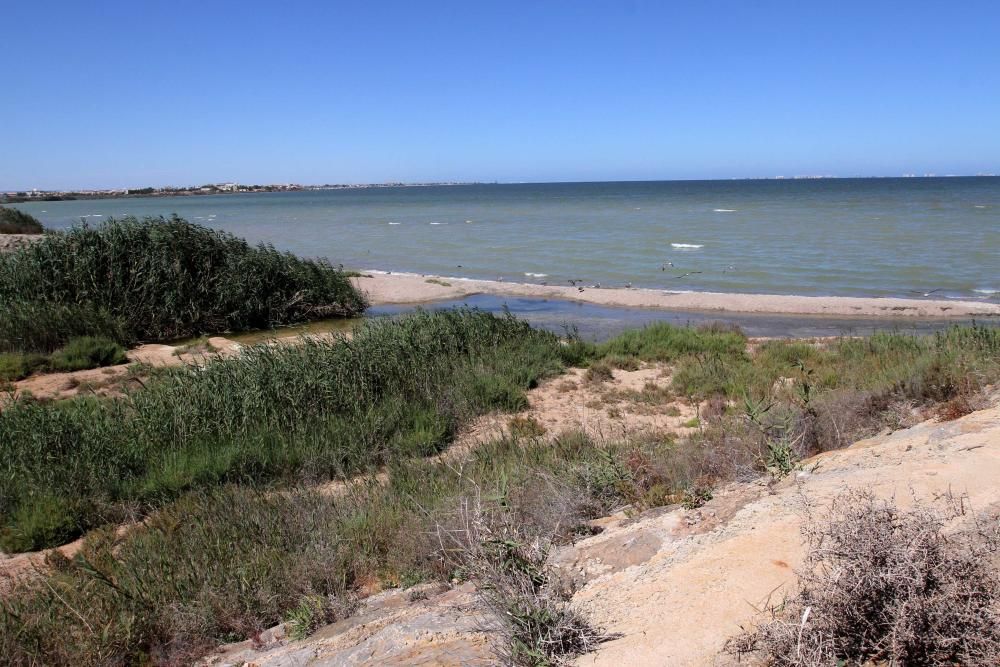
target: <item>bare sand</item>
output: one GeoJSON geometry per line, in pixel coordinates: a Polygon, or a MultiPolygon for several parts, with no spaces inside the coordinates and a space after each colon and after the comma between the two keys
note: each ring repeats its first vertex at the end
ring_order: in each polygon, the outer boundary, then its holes
{"type": "Polygon", "coordinates": [[[365,291],[374,305],[415,304],[461,298],[476,294],[561,299],[609,306],[707,312],[759,313],[798,315],[879,318],[941,318],[1000,317],[1000,303],[953,300],[749,294],[735,294],[704,292],[673,292],[666,290],[631,288],[605,288],[544,285],[391,273],[372,273],[353,280],[360,290],[365,291]]]}
{"type": "Polygon", "coordinates": [[[11,252],[19,248],[41,239],[44,236],[40,234],[33,235],[23,234],[0,234],[0,253],[5,252],[11,252]]]}

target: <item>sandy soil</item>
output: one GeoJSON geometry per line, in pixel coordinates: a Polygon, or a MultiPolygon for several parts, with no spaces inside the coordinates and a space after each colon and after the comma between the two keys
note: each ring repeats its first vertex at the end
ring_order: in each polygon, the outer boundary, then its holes
{"type": "Polygon", "coordinates": [[[695,311],[813,315],[901,318],[1000,317],[1000,304],[970,301],[892,298],[830,297],[697,292],[673,292],[649,289],[601,288],[545,285],[447,278],[409,274],[373,274],[354,279],[356,285],[368,294],[374,304],[412,304],[458,298],[482,293],[506,296],[555,298],[593,303],[598,305],[695,311]]]}
{"type": "Polygon", "coordinates": [[[460,434],[448,452],[451,457],[460,455],[478,443],[501,438],[520,423],[522,429],[538,429],[537,435],[549,438],[568,432],[581,431],[598,441],[616,441],[649,433],[687,435],[694,427],[684,425],[697,415],[697,406],[670,396],[669,387],[671,380],[668,366],[664,364],[646,364],[635,371],[613,369],[613,379],[600,382],[588,380],[585,369],[571,368],[564,374],[545,381],[528,393],[529,409],[516,414],[493,414],[480,417],[460,434]]]}
{"type": "Polygon", "coordinates": [[[42,238],[42,235],[14,234],[0,234],[0,253],[14,250],[18,248],[29,244],[37,240],[42,238]]]}
{"type": "Polygon", "coordinates": [[[872,488],[879,497],[894,497],[900,506],[910,505],[915,497],[928,502],[941,493],[967,494],[972,507],[981,512],[1000,502],[1000,491],[994,482],[1000,471],[1000,409],[994,396],[993,407],[947,423],[929,421],[901,431],[859,442],[847,449],[827,453],[802,463],[801,469],[774,487],[763,482],[730,486],[697,511],[653,512],[576,544],[555,559],[568,572],[578,572],[586,582],[572,600],[594,622],[623,636],[578,661],[579,665],[708,665],[729,664],[719,654],[726,639],[764,616],[759,612],[795,590],[795,569],[805,557],[800,532],[807,508],[823,508],[837,495],[850,488],[872,488]],[[623,562],[633,543],[650,545],[639,556],[623,562]]]}
{"type": "Polygon", "coordinates": [[[137,363],[151,367],[178,366],[184,364],[203,364],[218,356],[230,356],[239,352],[241,345],[220,337],[207,338],[207,344],[180,347],[158,344],[142,345],[128,352],[128,363],[101,368],[78,371],[40,374],[15,382],[12,394],[14,398],[30,393],[34,398],[42,400],[61,400],[85,393],[91,393],[103,396],[117,394],[124,389],[141,381],[145,371],[131,366],[137,363]]]}

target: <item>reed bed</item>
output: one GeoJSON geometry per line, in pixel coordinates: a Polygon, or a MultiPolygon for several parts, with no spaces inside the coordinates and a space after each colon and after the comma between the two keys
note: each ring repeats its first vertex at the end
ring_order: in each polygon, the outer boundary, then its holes
{"type": "Polygon", "coordinates": [[[38,220],[32,216],[17,209],[8,207],[0,206],[0,234],[43,234],[44,228],[38,220]]]}
{"type": "Polygon", "coordinates": [[[162,373],[119,399],[82,398],[48,405],[22,399],[0,412],[0,542],[5,550],[28,550],[62,543],[103,522],[113,522],[167,501],[188,490],[232,482],[257,485],[274,481],[323,480],[345,476],[402,458],[436,453],[450,441],[460,424],[472,416],[490,410],[518,410],[526,404],[524,390],[561,368],[560,345],[555,336],[534,330],[512,316],[498,317],[470,310],[454,310],[367,322],[350,339],[304,340],[299,345],[251,347],[238,357],[162,373]]]}
{"type": "Polygon", "coordinates": [[[360,315],[368,305],[343,272],[323,260],[305,260],[264,245],[254,247],[229,234],[193,224],[175,216],[168,219],[158,218],[109,220],[96,227],[84,225],[46,235],[43,240],[0,257],[0,308],[10,315],[0,319],[0,351],[50,352],[75,335],[98,335],[110,337],[125,345],[137,340],[166,340],[212,332],[259,329],[326,317],[360,315]]]}

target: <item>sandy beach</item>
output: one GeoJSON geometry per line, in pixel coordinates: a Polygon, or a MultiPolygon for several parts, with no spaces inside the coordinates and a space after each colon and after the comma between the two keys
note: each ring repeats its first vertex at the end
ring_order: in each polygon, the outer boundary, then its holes
{"type": "Polygon", "coordinates": [[[922,299],[715,293],[709,292],[672,292],[665,290],[630,288],[607,288],[559,286],[479,280],[409,274],[372,272],[355,279],[355,284],[364,291],[374,305],[415,304],[460,298],[476,294],[489,294],[502,296],[562,299],[608,306],[706,312],[759,313],[797,315],[879,318],[978,318],[1000,317],[1000,304],[991,302],[922,299]]]}

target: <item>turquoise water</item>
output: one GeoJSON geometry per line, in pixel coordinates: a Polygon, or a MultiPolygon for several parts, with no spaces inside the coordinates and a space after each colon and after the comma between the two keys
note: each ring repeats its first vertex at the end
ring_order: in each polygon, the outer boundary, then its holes
{"type": "Polygon", "coordinates": [[[935,290],[933,298],[998,299],[1000,287],[1000,177],[962,178],[648,182],[481,185],[340,190],[282,193],[28,203],[16,205],[56,228],[123,215],[177,215],[306,256],[320,256],[357,268],[561,284],[572,278],[611,287],[625,285],[682,290],[819,295],[916,296],[935,290]]]}

